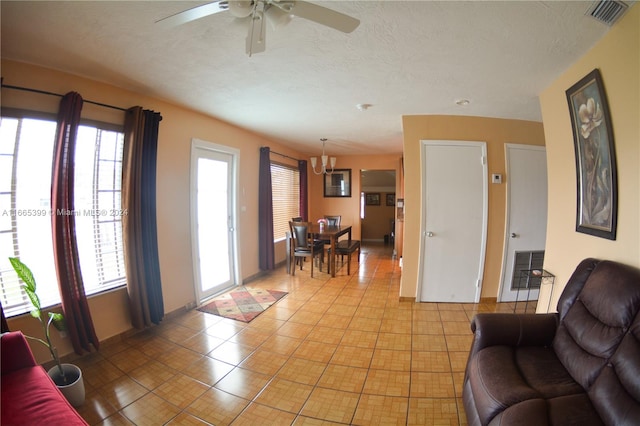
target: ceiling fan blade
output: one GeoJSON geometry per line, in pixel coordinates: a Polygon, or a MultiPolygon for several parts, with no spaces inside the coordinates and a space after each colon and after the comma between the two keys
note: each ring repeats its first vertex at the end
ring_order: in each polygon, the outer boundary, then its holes
{"type": "Polygon", "coordinates": [[[315,4],[300,0],[296,0],[288,11],[289,13],[335,29],[346,33],[350,33],[356,29],[361,22],[357,19],[336,11],[315,4]]]}
{"type": "Polygon", "coordinates": [[[258,6],[251,16],[251,21],[246,40],[246,53],[251,57],[253,54],[265,52],[266,48],[266,25],[264,11],[264,4],[258,4],[258,6]]]}
{"type": "Polygon", "coordinates": [[[156,24],[159,24],[163,26],[170,27],[181,25],[192,21],[206,17],[210,15],[228,10],[228,1],[222,0],[208,3],[186,10],[156,21],[156,24]]]}

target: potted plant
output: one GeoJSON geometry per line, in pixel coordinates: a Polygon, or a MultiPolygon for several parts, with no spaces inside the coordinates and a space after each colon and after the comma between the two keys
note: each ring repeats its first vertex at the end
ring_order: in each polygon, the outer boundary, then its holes
{"type": "Polygon", "coordinates": [[[66,324],[62,313],[49,312],[47,319],[42,311],[40,300],[36,292],[36,281],[30,269],[17,258],[10,257],[9,259],[12,266],[23,283],[22,287],[27,295],[33,307],[31,315],[39,321],[43,329],[44,339],[24,335],[29,339],[39,342],[47,347],[53,360],[55,361],[55,366],[48,370],[48,374],[66,398],[72,405],[77,407],[83,403],[85,398],[85,392],[81,369],[74,364],[65,364],[61,363],[56,348],[51,341],[50,332],[50,326],[53,325],[63,336],[66,331],[66,324]]]}

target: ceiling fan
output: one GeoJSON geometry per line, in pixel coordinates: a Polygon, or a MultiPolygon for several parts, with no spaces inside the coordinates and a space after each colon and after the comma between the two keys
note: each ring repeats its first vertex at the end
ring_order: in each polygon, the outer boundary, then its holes
{"type": "Polygon", "coordinates": [[[219,0],[195,7],[156,21],[157,24],[168,26],[177,26],[221,12],[228,11],[236,18],[249,18],[249,29],[246,41],[246,51],[248,55],[264,52],[266,48],[266,19],[276,26],[286,25],[295,16],[300,17],[335,29],[349,34],[356,29],[361,22],[357,19],[331,9],[301,0],[219,0]]]}

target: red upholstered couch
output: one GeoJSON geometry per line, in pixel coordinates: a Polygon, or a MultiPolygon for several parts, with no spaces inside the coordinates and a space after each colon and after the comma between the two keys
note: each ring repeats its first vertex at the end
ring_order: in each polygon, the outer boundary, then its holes
{"type": "Polygon", "coordinates": [[[88,425],[64,397],[47,374],[43,367],[37,364],[24,336],[21,332],[17,331],[3,334],[0,341],[1,382],[0,395],[0,424],[4,426],[46,424],[46,425],[88,425]]]}

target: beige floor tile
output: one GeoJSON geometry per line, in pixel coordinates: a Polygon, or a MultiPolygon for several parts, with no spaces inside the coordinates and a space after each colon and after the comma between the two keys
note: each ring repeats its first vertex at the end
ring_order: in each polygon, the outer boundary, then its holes
{"type": "Polygon", "coordinates": [[[367,376],[367,369],[338,365],[329,365],[324,372],[317,384],[317,386],[325,388],[350,392],[361,393],[367,376]]]}
{"type": "Polygon", "coordinates": [[[294,357],[309,360],[327,363],[332,357],[336,349],[337,345],[324,343],[315,341],[308,340],[303,342],[293,354],[294,357]]]}
{"type": "Polygon", "coordinates": [[[99,426],[129,426],[134,424],[122,414],[119,412],[117,412],[102,421],[102,422],[98,423],[88,422],[91,424],[96,424],[99,426]]]}
{"type": "Polygon", "coordinates": [[[101,360],[87,367],[83,367],[83,377],[85,382],[93,388],[98,388],[124,375],[125,373],[108,360],[101,360]]]}
{"type": "Polygon", "coordinates": [[[276,331],[276,335],[289,337],[302,340],[306,338],[313,329],[314,325],[295,323],[291,322],[287,322],[276,331]]]}
{"type": "Polygon", "coordinates": [[[182,412],[166,424],[166,426],[209,426],[210,424],[186,412],[182,412]]]}
{"type": "Polygon", "coordinates": [[[273,352],[269,350],[258,349],[245,359],[240,365],[240,367],[256,372],[272,376],[276,374],[289,358],[289,356],[273,352]]]}
{"type": "Polygon", "coordinates": [[[371,369],[368,373],[365,385],[363,390],[363,394],[388,396],[408,397],[410,392],[411,374],[410,372],[400,372],[396,371],[371,369]]]}
{"type": "Polygon", "coordinates": [[[234,366],[211,358],[206,355],[181,372],[197,380],[210,386],[212,386],[220,380],[234,368],[234,366]]]}
{"type": "Polygon", "coordinates": [[[277,375],[277,377],[299,383],[310,385],[314,385],[318,382],[326,367],[326,363],[295,358],[290,358],[280,370],[277,375]]]}
{"type": "Polygon", "coordinates": [[[448,351],[468,351],[471,347],[473,337],[472,333],[468,335],[446,335],[445,337],[448,351]]]}
{"type": "Polygon", "coordinates": [[[350,423],[356,409],[360,394],[340,391],[316,387],[301,411],[301,415],[309,417],[313,417],[339,423],[350,423]]]}
{"type": "Polygon", "coordinates": [[[179,414],[181,410],[177,407],[169,403],[156,395],[150,393],[124,408],[122,412],[130,421],[139,426],[155,426],[160,424],[164,424],[179,414]]]}
{"type": "Polygon", "coordinates": [[[215,337],[209,335],[203,332],[195,335],[187,339],[181,343],[182,346],[195,352],[202,354],[207,354],[225,342],[225,340],[215,337]]]}
{"type": "Polygon", "coordinates": [[[256,349],[253,347],[231,342],[225,342],[209,353],[208,356],[223,362],[234,365],[238,365],[256,349]]]}
{"type": "Polygon", "coordinates": [[[226,392],[248,400],[252,399],[261,391],[271,378],[271,376],[240,368],[235,368],[215,385],[216,388],[226,392]]]}
{"type": "Polygon", "coordinates": [[[182,409],[183,409],[192,403],[211,387],[190,377],[182,374],[178,374],[167,381],[154,390],[153,393],[174,405],[182,409]]]}
{"type": "Polygon", "coordinates": [[[330,361],[331,364],[343,365],[347,366],[363,368],[369,368],[373,357],[374,351],[373,349],[369,349],[352,346],[339,345],[330,361]]]}
{"type": "Polygon", "coordinates": [[[113,407],[119,410],[145,395],[150,391],[129,377],[124,375],[109,383],[100,388],[99,391],[113,407]]]}
{"type": "Polygon", "coordinates": [[[148,363],[131,371],[128,375],[149,390],[153,390],[154,389],[175,375],[178,371],[153,360],[148,363]]]}
{"type": "Polygon", "coordinates": [[[360,399],[355,415],[353,423],[359,425],[396,425],[400,426],[406,424],[408,408],[408,398],[372,395],[363,395],[360,399]]]}
{"type": "Polygon", "coordinates": [[[458,425],[458,411],[455,399],[449,398],[410,398],[409,403],[409,412],[407,420],[407,425],[423,425],[454,426],[458,425]]]}
{"type": "Polygon", "coordinates": [[[263,330],[254,328],[245,328],[227,340],[230,342],[253,348],[257,348],[262,344],[270,337],[270,333],[265,333],[263,330]]]}
{"type": "Polygon", "coordinates": [[[314,327],[307,337],[308,340],[336,345],[340,343],[345,333],[345,330],[341,328],[334,328],[320,325],[320,323],[314,327]]]}
{"type": "Polygon", "coordinates": [[[295,414],[283,411],[262,405],[258,403],[251,403],[232,423],[233,426],[273,425],[288,425],[292,423],[296,417],[295,414]]]}
{"type": "Polygon", "coordinates": [[[412,348],[412,341],[411,334],[407,334],[389,333],[382,332],[379,333],[375,348],[378,349],[384,349],[395,350],[410,351],[412,348]]]}
{"type": "Polygon", "coordinates": [[[155,359],[160,362],[178,371],[185,369],[200,359],[204,357],[204,355],[193,351],[183,347],[179,347],[170,351],[159,354],[155,359]]]}
{"type": "Polygon", "coordinates": [[[270,407],[296,414],[299,412],[313,390],[313,386],[302,384],[279,378],[275,378],[269,383],[255,400],[258,403],[270,407]]]}
{"type": "Polygon", "coordinates": [[[303,341],[303,339],[285,336],[277,333],[270,336],[264,343],[263,347],[266,347],[271,352],[283,355],[289,356],[294,353],[299,346],[303,341]]]}
{"type": "Polygon", "coordinates": [[[425,372],[411,372],[411,380],[410,397],[425,398],[455,398],[455,393],[453,379],[451,373],[425,372]]]}
{"type": "Polygon", "coordinates": [[[87,392],[85,396],[85,402],[81,406],[77,408],[78,413],[90,424],[98,424],[103,420],[113,415],[118,410],[97,390],[92,390],[94,391],[87,392]]]}
{"type": "Polygon", "coordinates": [[[435,335],[422,334],[418,335],[414,335],[412,341],[412,351],[428,351],[432,352],[437,351],[447,351],[447,342],[444,335],[435,335]]]}
{"type": "Polygon", "coordinates": [[[375,369],[407,372],[411,370],[411,351],[401,351],[382,349],[375,349],[371,364],[371,368],[375,369]]]}
{"type": "Polygon", "coordinates": [[[373,349],[376,347],[378,336],[378,334],[364,331],[348,329],[344,333],[343,337],[341,340],[341,345],[349,346],[353,346],[362,348],[373,349]]]}
{"type": "Polygon", "coordinates": [[[416,372],[420,371],[425,372],[452,372],[451,361],[448,353],[444,351],[437,351],[433,352],[423,351],[413,351],[412,356],[412,366],[411,370],[416,372]]]}
{"type": "Polygon", "coordinates": [[[186,412],[211,424],[222,426],[230,424],[248,405],[250,401],[225,392],[215,388],[211,388],[187,408],[186,412]]]}

